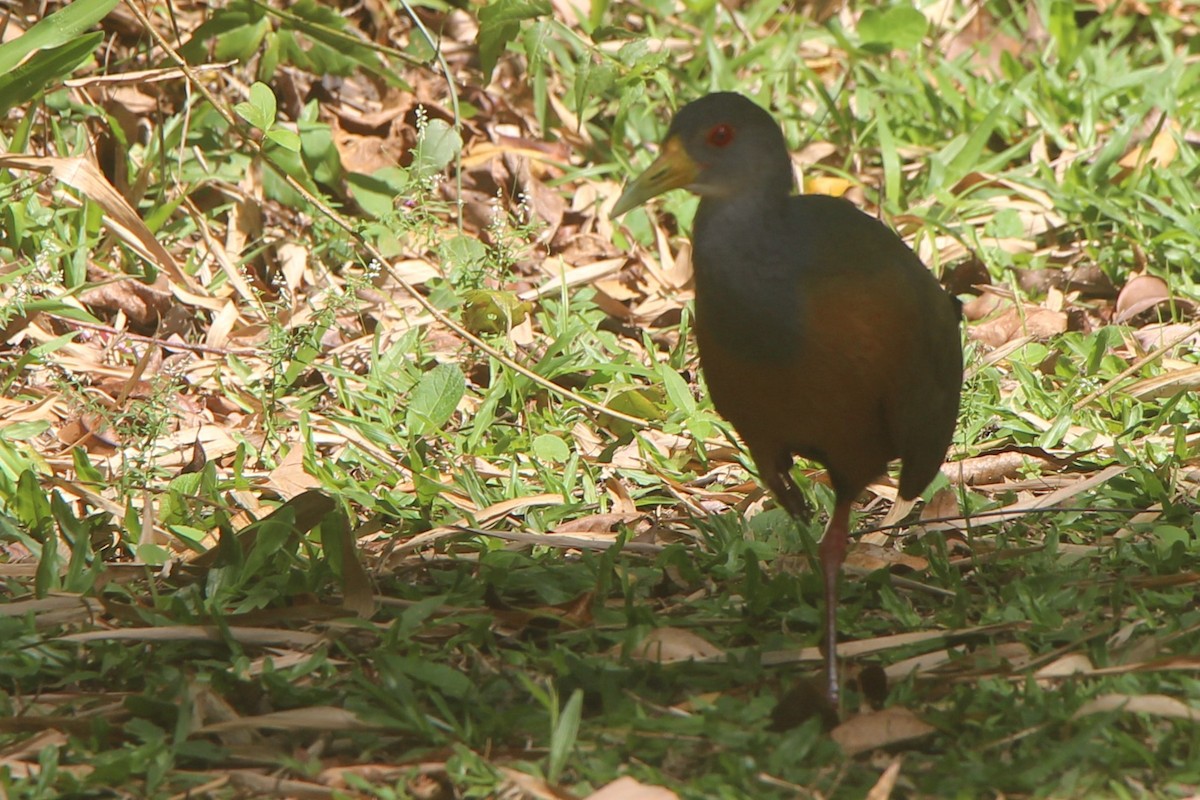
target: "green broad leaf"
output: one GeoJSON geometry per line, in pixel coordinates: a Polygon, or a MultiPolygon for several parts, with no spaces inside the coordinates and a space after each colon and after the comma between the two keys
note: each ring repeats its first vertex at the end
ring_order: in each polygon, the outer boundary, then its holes
{"type": "Polygon", "coordinates": [[[895,50],[907,51],[916,48],[923,40],[929,23],[924,15],[911,5],[898,5],[887,9],[869,8],[864,11],[859,21],[858,30],[862,45],[866,49],[878,52],[889,52],[895,50]]]}
{"type": "Polygon", "coordinates": [[[301,147],[301,137],[296,133],[290,130],[280,128],[276,128],[266,132],[266,137],[277,144],[292,152],[300,153],[301,147]]]}
{"type": "Polygon", "coordinates": [[[288,9],[298,20],[290,22],[307,33],[315,33],[314,28],[323,28],[330,31],[341,31],[349,27],[347,19],[335,8],[323,5],[315,0],[298,0],[298,2],[289,5],[288,9]]]}
{"type": "Polygon", "coordinates": [[[712,417],[706,414],[696,414],[688,418],[685,424],[685,428],[697,442],[703,442],[712,437],[716,426],[713,421],[712,417]]]}
{"type": "Polygon", "coordinates": [[[105,480],[104,473],[93,465],[90,460],[87,451],[81,447],[74,447],[71,451],[73,469],[75,470],[78,481],[87,483],[100,484],[105,480]]]}
{"type": "Polygon", "coordinates": [[[515,293],[499,290],[477,289],[463,292],[463,321],[469,330],[475,333],[499,334],[509,331],[513,326],[522,322],[528,317],[533,307],[527,302],[523,302],[515,293]]]}
{"type": "Polygon", "coordinates": [[[404,673],[416,681],[433,687],[442,695],[455,698],[465,698],[473,691],[474,685],[463,672],[448,664],[437,663],[426,658],[411,657],[396,660],[395,665],[404,673]]]}
{"type": "Polygon", "coordinates": [[[68,76],[93,53],[103,40],[103,34],[98,32],[82,36],[63,46],[43,50],[18,67],[6,73],[0,71],[0,114],[25,103],[37,96],[48,84],[60,81],[68,76]]]}
{"type": "Polygon", "coordinates": [[[351,195],[365,212],[376,218],[383,218],[395,212],[395,199],[408,193],[411,184],[411,179],[407,171],[399,167],[386,167],[370,175],[350,172],[346,174],[346,179],[351,195]]]}
{"type": "Polygon", "coordinates": [[[278,57],[286,63],[290,63],[303,70],[324,75],[336,75],[345,76],[353,74],[357,67],[364,67],[374,72],[379,69],[378,63],[368,66],[347,56],[347,52],[330,45],[314,41],[303,34],[291,31],[280,31],[275,37],[278,41],[278,57]]]}
{"type": "Polygon", "coordinates": [[[243,577],[250,577],[266,571],[266,566],[285,550],[294,550],[297,531],[294,514],[290,513],[293,509],[288,509],[278,517],[272,516],[252,524],[256,535],[254,544],[247,554],[242,571],[243,577]]]}
{"type": "MultiPolygon", "coordinates": [[[[663,407],[666,393],[659,386],[647,386],[622,390],[607,401],[608,407],[620,413],[643,420],[661,420],[665,418],[663,407]]],[[[608,425],[622,435],[633,430],[630,423],[602,414],[600,418],[603,424],[608,425]]]]}
{"type": "Polygon", "coordinates": [[[453,270],[459,271],[476,269],[485,262],[488,254],[486,246],[476,237],[463,234],[456,236],[443,244],[440,250],[441,257],[450,265],[453,270]]]}
{"type": "Polygon", "coordinates": [[[1007,114],[1009,103],[1005,101],[996,105],[962,142],[961,148],[953,157],[947,165],[947,176],[950,182],[956,182],[971,171],[974,166],[982,159],[989,140],[1001,119],[1007,114]]]}
{"type": "Polygon", "coordinates": [[[43,420],[10,422],[0,428],[0,439],[11,441],[26,441],[41,435],[49,429],[49,423],[43,420]]]}
{"type": "Polygon", "coordinates": [[[181,539],[189,543],[196,544],[203,542],[207,535],[207,530],[194,526],[178,524],[168,526],[169,531],[181,539]]]}
{"type": "Polygon", "coordinates": [[[465,393],[466,385],[464,375],[456,365],[447,363],[438,365],[423,376],[412,392],[405,420],[413,436],[427,436],[438,432],[451,418],[465,393]]]}
{"type": "MultiPolygon", "coordinates": [[[[287,8],[291,16],[283,20],[287,28],[278,31],[278,36],[285,40],[282,51],[296,66],[317,74],[350,75],[358,68],[364,69],[392,85],[406,86],[402,73],[388,67],[386,61],[369,42],[361,41],[354,35],[348,36],[342,32],[352,27],[339,9],[311,0],[300,0],[287,8]]],[[[416,36],[414,40],[424,41],[424,37],[416,36]]]]}
{"type": "Polygon", "coordinates": [[[609,91],[616,82],[617,72],[614,66],[606,64],[593,64],[590,55],[584,55],[579,63],[575,84],[575,108],[576,112],[582,112],[593,98],[602,97],[609,91]]]}
{"type": "Polygon", "coordinates": [[[690,415],[696,411],[697,403],[687,383],[676,371],[666,364],[660,364],[658,370],[659,377],[666,392],[667,397],[672,406],[690,415]]]}
{"type": "Polygon", "coordinates": [[[417,147],[412,167],[413,173],[418,179],[439,173],[455,160],[462,148],[463,144],[461,137],[455,128],[442,120],[435,119],[429,121],[423,128],[417,147]]]}
{"type": "Polygon", "coordinates": [[[171,554],[169,550],[157,544],[140,544],[135,547],[135,555],[138,561],[151,566],[160,566],[166,563],[170,560],[171,554]]]}
{"type": "Polygon", "coordinates": [[[180,54],[192,64],[200,63],[208,58],[208,42],[215,40],[215,47],[231,48],[227,41],[227,37],[249,35],[261,37],[266,32],[262,25],[265,15],[264,10],[253,7],[250,3],[233,0],[229,4],[214,10],[209,18],[195,29],[188,40],[180,47],[180,54]]]}
{"type": "Polygon", "coordinates": [[[1005,208],[998,211],[992,219],[985,225],[985,230],[989,235],[1001,238],[1018,238],[1025,235],[1025,226],[1019,212],[1014,209],[1005,208]]]}
{"type": "Polygon", "coordinates": [[[1047,17],[1047,28],[1053,40],[1057,45],[1058,54],[1059,58],[1068,61],[1073,60],[1073,54],[1079,43],[1079,27],[1075,14],[1075,3],[1070,0],[1052,0],[1049,5],[1047,17]]]}
{"type": "Polygon", "coordinates": [[[542,434],[535,437],[531,443],[531,451],[536,459],[543,462],[564,463],[570,458],[570,447],[562,438],[551,434],[542,434]]]}
{"type": "Polygon", "coordinates": [[[101,20],[118,4],[119,0],[79,0],[67,4],[59,10],[40,20],[20,36],[0,46],[0,75],[8,75],[31,53],[37,50],[46,50],[59,48],[71,43],[79,36],[101,20]]]}
{"type": "Polygon", "coordinates": [[[875,103],[876,125],[880,148],[880,154],[884,175],[884,196],[887,201],[898,202],[902,196],[902,164],[890,117],[886,109],[886,102],[877,98],[875,103]]]}
{"type": "Polygon", "coordinates": [[[71,556],[67,560],[66,574],[61,576],[62,586],[68,591],[87,591],[91,588],[92,578],[88,574],[88,562],[91,556],[91,530],[88,523],[76,516],[76,509],[62,497],[61,492],[54,492],[50,497],[50,511],[71,556]]]}
{"type": "Polygon", "coordinates": [[[271,21],[264,16],[247,25],[235,27],[227,32],[218,35],[214,49],[214,55],[217,60],[236,60],[240,62],[245,62],[257,53],[264,39],[271,30],[271,21]]]}
{"type": "Polygon", "coordinates": [[[257,108],[251,102],[241,102],[234,105],[233,109],[236,114],[252,126],[258,129],[263,129],[262,119],[257,108]]]}
{"type": "Polygon", "coordinates": [[[38,559],[35,574],[35,595],[40,598],[61,587],[61,580],[59,576],[59,567],[61,559],[58,549],[56,537],[52,533],[44,542],[38,559]]]}
{"type": "Polygon", "coordinates": [[[552,784],[558,783],[567,764],[568,759],[576,744],[582,718],[583,690],[575,689],[568,700],[555,724],[552,732],[547,772],[547,779],[552,784]]]}
{"type": "Polygon", "coordinates": [[[1159,554],[1167,555],[1178,543],[1184,551],[1192,549],[1196,543],[1190,532],[1180,527],[1172,525],[1158,525],[1154,527],[1152,536],[1159,554]]]}
{"type": "MultiPolygon", "coordinates": [[[[282,146],[269,137],[263,137],[263,151],[267,158],[281,171],[293,179],[310,192],[320,193],[299,153],[282,146]]],[[[271,199],[292,207],[302,206],[305,202],[301,194],[291,187],[275,169],[264,170],[263,184],[266,195],[271,199]]]]}
{"type": "Polygon", "coordinates": [[[479,28],[477,39],[482,71],[489,80],[500,56],[510,41],[514,40],[520,32],[520,22],[552,14],[552,8],[548,0],[496,0],[480,10],[478,14],[479,28]]]}
{"type": "Polygon", "coordinates": [[[333,185],[343,177],[344,171],[339,154],[333,140],[332,130],[328,124],[307,120],[302,117],[298,122],[298,127],[303,160],[310,170],[313,179],[320,184],[333,185]]]}
{"type": "Polygon", "coordinates": [[[392,633],[398,641],[406,641],[419,631],[428,619],[433,618],[447,601],[447,595],[432,595],[413,602],[401,611],[393,626],[392,633]]]}
{"type": "Polygon", "coordinates": [[[589,34],[601,25],[607,13],[611,3],[610,0],[590,0],[589,6],[588,23],[588,32],[589,34]]]}
{"type": "Polygon", "coordinates": [[[277,101],[270,87],[261,82],[255,82],[250,88],[250,102],[259,109],[268,129],[274,123],[277,117],[277,101]]]}
{"type": "Polygon", "coordinates": [[[240,117],[253,126],[263,131],[269,131],[276,121],[277,109],[277,102],[272,90],[261,82],[256,82],[250,87],[249,100],[235,105],[234,110],[240,117]]]}

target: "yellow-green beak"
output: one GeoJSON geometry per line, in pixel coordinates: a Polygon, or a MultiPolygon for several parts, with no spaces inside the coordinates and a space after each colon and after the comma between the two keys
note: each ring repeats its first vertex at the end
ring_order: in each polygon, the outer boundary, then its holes
{"type": "Polygon", "coordinates": [[[661,153],[649,167],[631,183],[627,187],[612,209],[610,216],[615,218],[640,205],[652,198],[672,189],[685,187],[694,182],[699,173],[699,167],[687,152],[679,138],[672,135],[664,144],[661,153]]]}

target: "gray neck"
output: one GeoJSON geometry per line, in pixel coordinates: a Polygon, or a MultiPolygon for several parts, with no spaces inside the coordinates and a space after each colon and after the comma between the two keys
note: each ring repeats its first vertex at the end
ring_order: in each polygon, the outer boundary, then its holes
{"type": "Polygon", "coordinates": [[[779,242],[796,243],[796,231],[789,231],[786,194],[760,192],[728,198],[703,197],[696,214],[693,232],[693,261],[696,285],[698,322],[721,341],[747,355],[767,361],[788,355],[800,338],[798,280],[804,254],[797,252],[780,252],[779,242]]]}

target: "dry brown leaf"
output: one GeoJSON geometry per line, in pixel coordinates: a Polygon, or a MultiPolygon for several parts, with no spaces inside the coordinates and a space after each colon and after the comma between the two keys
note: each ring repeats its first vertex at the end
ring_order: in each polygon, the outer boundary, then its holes
{"type": "Polygon", "coordinates": [[[1037,670],[1034,674],[1035,678],[1058,678],[1076,675],[1085,675],[1093,673],[1095,668],[1090,659],[1082,653],[1073,653],[1061,657],[1037,670]]]}
{"type": "Polygon", "coordinates": [[[724,655],[723,651],[700,636],[688,630],[670,627],[653,629],[629,653],[629,657],[639,660],[665,664],[702,659],[709,659],[724,655]]]}
{"type": "MultiPolygon", "coordinates": [[[[888,528],[899,525],[908,515],[916,504],[916,499],[909,500],[899,497],[897,487],[877,481],[868,487],[870,491],[892,502],[891,507],[881,523],[883,527],[888,528]]],[[[882,546],[887,545],[891,542],[892,536],[889,530],[882,530],[863,534],[858,541],[863,543],[882,546]]]]}
{"type": "Polygon", "coordinates": [[[27,741],[12,741],[6,744],[3,753],[0,757],[0,764],[7,766],[31,757],[35,762],[43,748],[55,748],[68,746],[69,738],[66,733],[56,730],[46,730],[31,736],[27,741]]]}
{"type": "MultiPolygon", "coordinates": [[[[559,191],[547,187],[539,175],[547,173],[546,164],[539,159],[532,159],[526,156],[509,153],[504,157],[518,184],[516,201],[520,207],[518,213],[524,217],[532,216],[531,222],[539,219],[543,225],[538,235],[540,240],[544,242],[552,240],[562,225],[567,208],[567,202],[559,191]],[[536,165],[537,169],[530,168],[536,165]]],[[[559,170],[554,170],[549,176],[559,178],[559,170]]]]}
{"type": "MultiPolygon", "coordinates": [[[[563,142],[541,141],[522,136],[515,130],[513,135],[496,134],[495,141],[476,139],[469,141],[463,151],[462,162],[465,169],[475,169],[494,159],[513,156],[527,159],[535,163],[560,164],[570,162],[570,152],[563,142]]],[[[620,194],[618,189],[614,194],[620,194]]]]}
{"type": "MultiPolygon", "coordinates": [[[[634,506],[619,512],[588,515],[564,522],[556,526],[553,532],[557,534],[594,534],[613,537],[620,526],[630,524],[643,518],[643,514],[637,511],[634,506]]],[[[619,481],[610,478],[606,483],[606,487],[613,491],[612,483],[619,485],[619,481]]],[[[625,499],[629,495],[625,493],[625,499]]]]}
{"type": "Polygon", "coordinates": [[[339,114],[331,118],[333,144],[346,171],[370,176],[382,169],[400,165],[405,154],[416,142],[416,131],[397,118],[408,112],[408,107],[390,107],[383,113],[392,118],[386,121],[380,120],[382,129],[364,133],[352,131],[343,126],[343,120],[348,126],[351,121],[345,118],[349,106],[338,106],[339,114]]]}
{"type": "Polygon", "coordinates": [[[614,500],[613,507],[616,512],[622,515],[629,516],[637,514],[637,503],[631,495],[622,479],[614,475],[607,478],[604,483],[605,487],[614,500]]]}
{"type": "Polygon", "coordinates": [[[641,470],[646,469],[652,465],[643,455],[642,446],[636,437],[634,439],[612,451],[608,462],[614,470],[641,470]]]}
{"type": "MultiPolygon", "coordinates": [[[[1019,58],[1025,48],[1037,48],[1036,40],[1029,37],[1018,39],[1007,33],[983,4],[970,4],[963,19],[940,39],[940,49],[947,61],[957,61],[966,56],[976,71],[998,78],[1003,75],[1002,64],[1004,54],[1019,58]]],[[[938,3],[921,6],[933,25],[941,25],[946,17],[943,5],[938,3]]],[[[1029,28],[1033,29],[1038,13],[1028,13],[1029,28]]]]}
{"type": "MultiPolygon", "coordinates": [[[[960,512],[959,502],[960,496],[960,490],[952,486],[938,490],[921,511],[920,518],[921,522],[959,516],[960,512]]],[[[943,464],[942,472],[948,476],[956,475],[956,466],[959,462],[943,464]]]]}
{"type": "Polygon", "coordinates": [[[565,289],[598,282],[605,285],[611,285],[616,282],[601,280],[617,273],[625,264],[626,258],[611,258],[599,260],[583,266],[571,267],[559,258],[547,258],[540,266],[540,270],[551,277],[536,288],[519,293],[520,299],[530,301],[548,296],[557,296],[565,289]]]}
{"type": "MultiPolygon", "coordinates": [[[[284,778],[272,771],[269,774],[251,769],[226,769],[214,789],[225,785],[226,780],[237,788],[251,792],[250,796],[278,798],[287,798],[287,800],[332,800],[336,797],[344,796],[330,788],[309,781],[292,778],[284,778]]],[[[200,796],[201,787],[197,787],[188,792],[193,796],[200,796]]]]}
{"type": "MultiPolygon", "coordinates": [[[[552,534],[529,534],[513,530],[481,530],[477,528],[456,528],[457,533],[467,533],[479,536],[489,536],[509,542],[515,542],[536,547],[557,547],[579,551],[605,551],[612,546],[617,537],[612,534],[578,534],[574,535],[552,534]]],[[[651,542],[629,541],[622,548],[622,552],[637,553],[661,553],[664,548],[651,542]]]]}
{"type": "MultiPolygon", "coordinates": [[[[342,790],[350,788],[351,784],[346,777],[351,776],[371,784],[394,784],[415,768],[410,764],[370,763],[356,763],[354,764],[339,764],[321,770],[318,777],[322,784],[342,790]]],[[[435,762],[416,765],[415,769],[419,779],[445,775],[445,764],[435,762]]],[[[413,794],[414,800],[420,796],[413,794]]]]}
{"type": "Polygon", "coordinates": [[[928,561],[923,558],[910,555],[891,547],[886,547],[868,542],[860,541],[848,550],[844,563],[847,568],[855,568],[871,572],[881,569],[901,566],[913,571],[920,572],[928,569],[928,561]]]}
{"type": "Polygon", "coordinates": [[[883,747],[887,747],[920,738],[935,732],[936,728],[923,721],[911,710],[897,705],[880,711],[852,717],[836,727],[829,736],[838,743],[849,757],[883,747]]]}
{"type": "Polygon", "coordinates": [[[340,537],[342,570],[341,585],[343,599],[342,606],[363,619],[370,619],[375,613],[378,607],[374,581],[363,565],[362,556],[349,524],[342,524],[340,537]]]}
{"type": "Polygon", "coordinates": [[[1065,313],[1044,308],[1030,306],[1020,310],[1012,307],[996,318],[968,328],[968,336],[993,348],[999,347],[1020,337],[1031,336],[1037,339],[1048,339],[1066,331],[1068,319],[1065,313]]]}
{"type": "Polygon", "coordinates": [[[990,670],[996,673],[1011,673],[1025,669],[1034,659],[1034,655],[1028,645],[1021,642],[1000,642],[994,644],[988,643],[975,648],[967,654],[963,661],[964,668],[975,671],[990,670]]]}
{"type": "Polygon", "coordinates": [[[212,626],[189,626],[173,625],[165,626],[104,630],[61,635],[56,640],[83,643],[98,641],[201,641],[224,642],[228,636],[242,645],[261,646],[277,646],[299,648],[315,647],[325,640],[322,635],[282,629],[239,626],[220,628],[212,626]]]}
{"type": "Polygon", "coordinates": [[[883,670],[890,683],[894,683],[905,679],[912,675],[931,672],[950,662],[957,655],[961,655],[959,650],[942,649],[904,659],[889,665],[883,670]]]}
{"type": "Polygon", "coordinates": [[[290,293],[297,295],[303,285],[305,276],[308,271],[310,253],[309,248],[298,243],[292,242],[281,242],[276,250],[276,257],[280,274],[284,277],[284,284],[290,293]]]}
{"type": "Polygon", "coordinates": [[[993,292],[986,292],[964,303],[962,311],[964,319],[972,322],[983,319],[993,314],[1005,300],[993,292]]]}
{"type": "Polygon", "coordinates": [[[663,787],[644,784],[629,776],[623,776],[587,796],[584,800],[677,800],[678,795],[672,791],[663,787]]]}
{"type": "Polygon", "coordinates": [[[1092,714],[1118,712],[1147,714],[1152,716],[1173,719],[1182,719],[1195,723],[1200,721],[1200,710],[1172,697],[1160,694],[1132,695],[1111,693],[1100,696],[1086,703],[1075,712],[1071,719],[1078,719],[1092,714]]]}
{"type": "Polygon", "coordinates": [[[115,276],[89,268],[89,279],[96,282],[94,286],[80,293],[79,301],[90,308],[115,314],[124,314],[138,329],[153,330],[159,320],[172,306],[173,298],[166,288],[143,283],[131,276],[115,276]]]}
{"type": "Polygon", "coordinates": [[[297,440],[291,442],[290,450],[273,470],[268,473],[265,486],[273,490],[285,499],[291,499],[310,489],[320,489],[321,481],[304,471],[304,455],[305,447],[302,441],[297,440]]]}
{"type": "MultiPolygon", "coordinates": [[[[1098,668],[1093,671],[1093,675],[1100,675],[1123,674],[1133,672],[1168,672],[1172,671],[1191,672],[1200,671],[1200,656],[1185,655],[1153,660],[1137,661],[1110,667],[1098,668]]],[[[1152,638],[1148,637],[1145,641],[1148,645],[1147,649],[1152,651],[1157,649],[1157,642],[1152,638]]],[[[1134,648],[1134,656],[1139,648],[1134,648]]]]}
{"type": "Polygon", "coordinates": [[[1049,470],[1058,470],[1064,466],[1064,461],[1048,453],[1040,454],[1023,450],[1013,450],[983,455],[944,464],[941,471],[954,483],[972,486],[991,484],[1018,477],[1023,474],[1032,466],[1039,466],[1049,470]]]}
{"type": "Polygon", "coordinates": [[[888,800],[898,780],[900,773],[901,762],[900,758],[895,758],[884,771],[877,782],[867,793],[865,800],[888,800]]]}
{"type": "Polygon", "coordinates": [[[1142,274],[1131,277],[1121,289],[1116,300],[1114,322],[1123,323],[1160,304],[1170,302],[1171,294],[1166,281],[1154,275],[1142,274]]]}
{"type": "MultiPolygon", "coordinates": [[[[1161,168],[1169,166],[1178,157],[1178,148],[1176,137],[1180,129],[1178,122],[1166,121],[1155,134],[1149,145],[1141,144],[1133,148],[1118,161],[1118,165],[1123,168],[1113,178],[1114,183],[1122,182],[1133,170],[1150,166],[1161,168]]],[[[1160,118],[1156,123],[1163,122],[1160,118]]]]}
{"type": "Polygon", "coordinates": [[[367,722],[353,712],[330,706],[312,706],[223,721],[211,724],[198,729],[195,733],[214,733],[250,729],[257,730],[302,731],[314,730],[323,731],[351,731],[376,729],[378,725],[367,722]]]}
{"type": "Polygon", "coordinates": [[[55,594],[44,598],[0,603],[0,616],[22,617],[32,614],[35,627],[42,628],[90,622],[103,612],[103,604],[93,598],[89,598],[79,595],[55,594]]]}
{"type": "Polygon", "coordinates": [[[205,333],[204,344],[208,348],[221,349],[228,345],[234,326],[241,321],[240,313],[236,304],[233,300],[227,298],[223,303],[221,308],[214,313],[211,324],[205,333]]]}
{"type": "Polygon", "coordinates": [[[574,800],[574,796],[551,785],[543,778],[501,766],[500,771],[510,785],[502,795],[506,797],[512,795],[512,789],[516,788],[520,793],[515,796],[523,800],[574,800]]]}
{"type": "Polygon", "coordinates": [[[1134,337],[1139,347],[1147,351],[1169,345],[1178,345],[1182,347],[1196,347],[1200,340],[1200,336],[1191,324],[1166,322],[1164,323],[1147,325],[1133,332],[1134,337]]]}

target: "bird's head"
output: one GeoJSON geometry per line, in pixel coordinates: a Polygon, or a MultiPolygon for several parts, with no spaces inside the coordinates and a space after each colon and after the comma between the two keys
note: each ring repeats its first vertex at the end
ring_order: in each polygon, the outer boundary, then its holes
{"type": "Polygon", "coordinates": [[[628,186],[613,208],[612,216],[618,216],[671,189],[684,188],[706,198],[733,198],[748,192],[788,195],[794,184],[786,144],[778,125],[766,111],[740,94],[724,92],[708,95],[684,106],[672,121],[658,157],[645,171],[628,186]]]}

